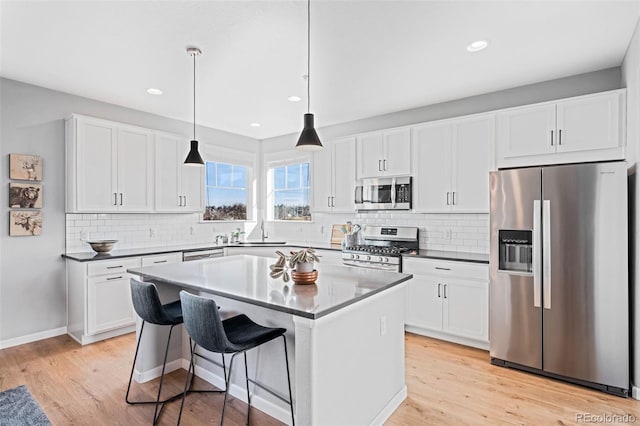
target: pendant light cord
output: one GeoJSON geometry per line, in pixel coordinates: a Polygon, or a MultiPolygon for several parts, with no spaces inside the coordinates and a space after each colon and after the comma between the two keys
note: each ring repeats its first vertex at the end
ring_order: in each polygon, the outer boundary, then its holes
{"type": "Polygon", "coordinates": [[[196,140],[196,57],[197,55],[194,51],[193,56],[193,110],[193,140],[196,140]]]}
{"type": "Polygon", "coordinates": [[[307,46],[308,52],[307,50],[308,55],[307,66],[307,103],[308,105],[307,112],[310,113],[310,0],[308,0],[308,5],[307,10],[308,14],[307,27],[307,46]]]}

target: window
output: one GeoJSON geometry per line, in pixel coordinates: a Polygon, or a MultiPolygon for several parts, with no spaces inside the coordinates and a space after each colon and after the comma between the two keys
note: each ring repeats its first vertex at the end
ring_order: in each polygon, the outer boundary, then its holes
{"type": "Polygon", "coordinates": [[[310,172],[309,161],[301,163],[291,164],[283,166],[275,167],[270,170],[271,183],[273,192],[273,220],[288,220],[311,221],[310,206],[310,172]]]}
{"type": "Polygon", "coordinates": [[[205,186],[206,197],[205,202],[205,211],[203,216],[203,220],[247,220],[248,186],[248,167],[239,165],[229,164],[218,162],[206,161],[205,186]]]}

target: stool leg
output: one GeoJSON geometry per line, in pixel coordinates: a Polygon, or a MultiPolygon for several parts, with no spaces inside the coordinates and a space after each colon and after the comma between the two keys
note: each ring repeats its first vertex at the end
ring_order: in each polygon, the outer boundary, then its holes
{"type": "Polygon", "coordinates": [[[286,338],[284,334],[282,336],[284,345],[285,357],[286,368],[287,372],[288,386],[290,402],[291,413],[292,419],[292,426],[295,426],[295,421],[293,403],[291,387],[291,382],[289,369],[288,356],[286,340],[286,338]]]}
{"type": "Polygon", "coordinates": [[[189,387],[190,389],[190,378],[192,367],[194,371],[193,376],[191,376],[192,380],[195,375],[194,354],[196,343],[193,343],[193,347],[191,344],[191,338],[190,340],[190,362],[185,383],[185,387],[182,395],[182,399],[177,424],[178,426],[180,425],[181,417],[183,410],[185,398],[189,387]]]}
{"type": "Polygon", "coordinates": [[[229,375],[225,378],[225,394],[221,418],[221,426],[223,425],[224,419],[224,415],[226,407],[228,394],[229,391],[230,379],[232,372],[233,364],[235,357],[238,353],[234,353],[231,358],[229,371],[229,375]]]}
{"type": "Polygon", "coordinates": [[[158,410],[163,383],[166,366],[167,357],[171,338],[172,331],[175,325],[171,325],[169,332],[168,338],[163,361],[163,365],[159,387],[154,414],[154,419],[153,424],[156,424],[164,407],[164,403],[163,402],[162,407],[158,413],[158,410]]]}
{"type": "Polygon", "coordinates": [[[247,360],[247,355],[245,350],[244,354],[245,376],[246,381],[247,401],[248,406],[247,411],[248,409],[247,416],[247,425],[250,425],[250,417],[251,401],[249,387],[248,371],[247,360]]]}
{"type": "Polygon", "coordinates": [[[134,358],[132,365],[129,381],[125,398],[126,403],[130,404],[134,404],[136,402],[133,402],[129,401],[129,394],[131,386],[133,373],[134,371],[140,344],[142,335],[144,329],[145,321],[142,321],[140,332],[136,346],[136,348],[134,358]]]}

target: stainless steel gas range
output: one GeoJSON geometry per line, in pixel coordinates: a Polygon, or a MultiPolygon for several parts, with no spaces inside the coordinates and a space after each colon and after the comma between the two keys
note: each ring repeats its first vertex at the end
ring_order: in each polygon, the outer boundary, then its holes
{"type": "Polygon", "coordinates": [[[402,268],[401,263],[401,254],[414,252],[418,250],[418,227],[366,225],[362,231],[364,238],[364,244],[350,247],[345,247],[342,252],[343,264],[353,266],[363,267],[401,272],[402,268]]]}

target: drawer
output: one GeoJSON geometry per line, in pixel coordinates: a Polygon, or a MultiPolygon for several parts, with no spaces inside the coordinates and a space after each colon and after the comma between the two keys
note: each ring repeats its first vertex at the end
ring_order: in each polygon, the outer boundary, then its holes
{"type": "Polygon", "coordinates": [[[150,256],[146,256],[142,257],[142,266],[151,266],[159,264],[163,264],[172,263],[182,262],[182,252],[177,252],[173,253],[170,253],[150,256]]]}
{"type": "Polygon", "coordinates": [[[457,261],[447,261],[419,258],[412,258],[404,257],[402,261],[402,268],[403,272],[419,275],[429,275],[458,277],[486,281],[488,281],[489,270],[489,266],[485,264],[457,261]]]}
{"type": "Polygon", "coordinates": [[[89,262],[87,266],[87,275],[92,276],[110,274],[118,274],[125,273],[127,269],[139,267],[142,265],[139,257],[133,257],[131,258],[126,258],[103,261],[99,261],[89,262]]]}

